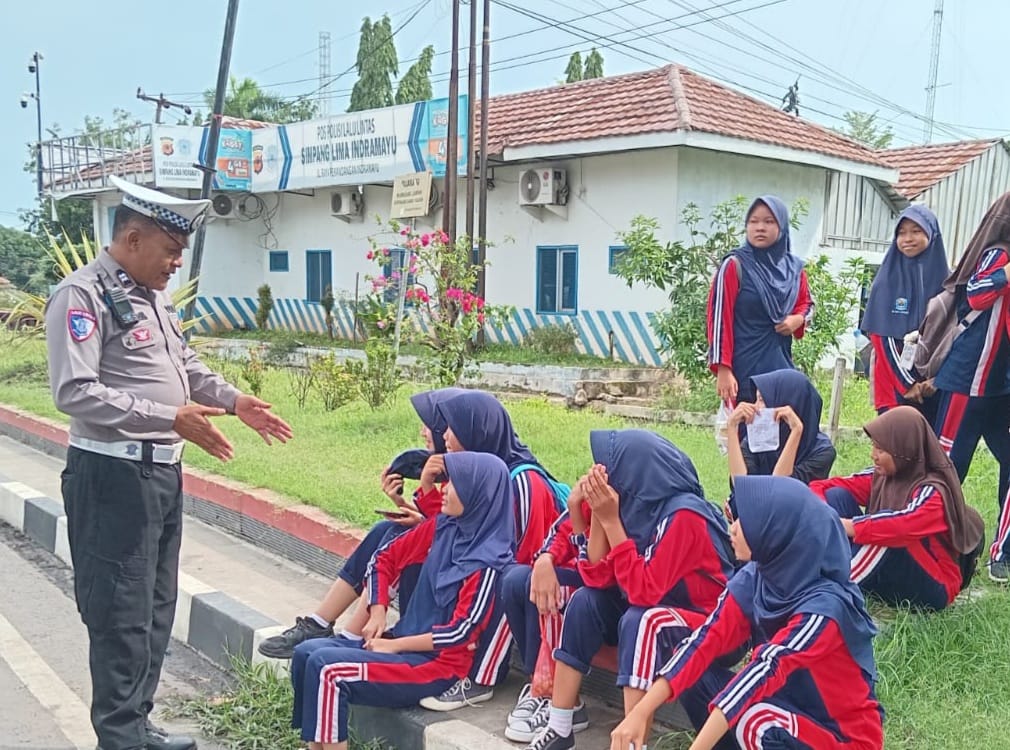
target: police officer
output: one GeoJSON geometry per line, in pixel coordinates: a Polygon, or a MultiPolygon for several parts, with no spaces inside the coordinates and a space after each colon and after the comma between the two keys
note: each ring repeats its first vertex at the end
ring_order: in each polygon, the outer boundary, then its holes
{"type": "Polygon", "coordinates": [[[230,412],[271,443],[271,436],[285,442],[292,435],[290,427],[261,400],[240,392],[206,367],[183,339],[179,318],[166,289],[193,232],[204,219],[210,201],[182,199],[112,178],[124,197],[115,214],[112,241],[93,262],[69,275],[55,290],[46,309],[47,342],[51,388],[57,408],[71,416],[67,466],[61,478],[75,578],[76,604],[89,633],[92,694],[91,719],[102,750],[196,750],[192,738],[168,735],[149,720],[175,613],[182,518],[182,452],[187,440],[225,462],[234,456],[231,444],[210,419],[230,412]]]}

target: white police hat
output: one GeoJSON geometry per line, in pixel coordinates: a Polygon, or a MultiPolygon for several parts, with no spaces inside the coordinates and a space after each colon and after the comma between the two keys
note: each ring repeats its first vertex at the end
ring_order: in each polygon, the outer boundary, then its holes
{"type": "Polygon", "coordinates": [[[211,201],[206,199],[185,199],[128,182],[115,176],[109,176],[110,182],[123,193],[122,204],[140,214],[150,217],[167,230],[186,235],[192,234],[205,220],[211,201]]]}

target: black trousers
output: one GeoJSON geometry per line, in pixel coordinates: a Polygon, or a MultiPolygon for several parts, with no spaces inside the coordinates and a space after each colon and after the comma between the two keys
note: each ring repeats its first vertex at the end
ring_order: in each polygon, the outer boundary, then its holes
{"type": "Polygon", "coordinates": [[[146,719],[151,710],[174,620],[182,523],[182,465],[151,464],[104,456],[70,447],[61,479],[74,572],[77,607],[89,633],[92,688],[91,719],[102,750],[135,750],[144,747],[146,719]]]}

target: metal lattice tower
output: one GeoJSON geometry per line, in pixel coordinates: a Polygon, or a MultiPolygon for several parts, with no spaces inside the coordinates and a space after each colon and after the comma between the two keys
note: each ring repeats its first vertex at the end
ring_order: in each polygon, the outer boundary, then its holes
{"type": "Polygon", "coordinates": [[[934,124],[934,116],[941,37],[941,32],[943,12],[943,0],[936,0],[933,16],[933,22],[931,52],[929,67],[929,77],[926,89],[927,93],[927,98],[923,136],[923,140],[926,145],[931,142],[934,124]]]}
{"type": "Polygon", "coordinates": [[[329,31],[319,31],[319,47],[318,51],[319,55],[318,63],[319,71],[319,80],[318,115],[324,116],[329,114],[329,99],[327,94],[325,88],[331,77],[331,39],[329,31]]]}

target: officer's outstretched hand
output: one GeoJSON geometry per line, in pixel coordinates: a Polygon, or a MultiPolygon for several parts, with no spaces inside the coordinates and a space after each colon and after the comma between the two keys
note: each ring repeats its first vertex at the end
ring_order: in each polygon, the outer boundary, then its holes
{"type": "Polygon", "coordinates": [[[278,439],[282,443],[293,437],[292,429],[285,421],[270,411],[272,405],[251,395],[243,394],[236,399],[234,408],[236,416],[245,424],[260,434],[267,444],[271,444],[271,437],[278,439]]]}
{"type": "Polygon", "coordinates": [[[210,417],[220,416],[226,413],[224,409],[193,403],[180,407],[177,411],[173,428],[181,437],[197,445],[211,455],[223,461],[227,461],[234,457],[233,447],[224,435],[210,422],[210,417]]]}

